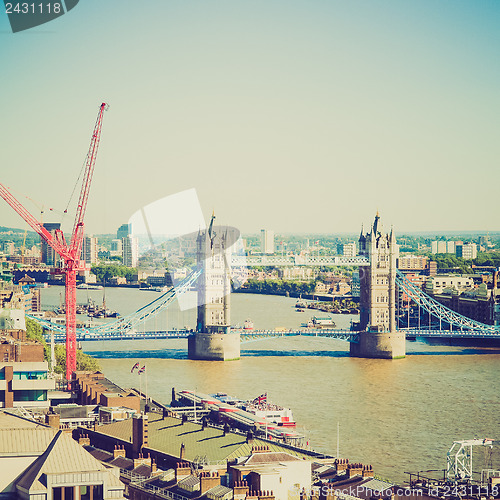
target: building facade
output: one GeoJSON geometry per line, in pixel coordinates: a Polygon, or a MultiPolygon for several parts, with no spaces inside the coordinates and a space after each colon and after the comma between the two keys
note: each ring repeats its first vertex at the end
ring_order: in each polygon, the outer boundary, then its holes
{"type": "Polygon", "coordinates": [[[81,258],[87,264],[97,264],[98,260],[98,241],[96,237],[88,236],[83,239],[82,243],[81,258]]]}
{"type": "MultiPolygon", "coordinates": [[[[28,362],[30,361],[14,362],[9,361],[7,362],[0,362],[0,407],[5,408],[21,407],[34,408],[47,408],[51,405],[48,399],[48,390],[55,390],[55,380],[48,377],[48,363],[44,361],[28,362]]],[[[43,347],[40,354],[43,360],[43,347]]]]}
{"type": "Polygon", "coordinates": [[[274,243],[274,231],[270,230],[262,229],[261,232],[261,252],[267,254],[272,254],[275,252],[274,243]]]}
{"type": "MultiPolygon", "coordinates": [[[[55,266],[57,262],[58,258],[57,254],[47,242],[41,237],[41,262],[49,266],[55,266]]],[[[59,223],[44,223],[43,227],[53,235],[54,235],[56,230],[60,230],[61,224],[59,223]]]]}
{"type": "Polygon", "coordinates": [[[139,254],[138,247],[138,241],[137,237],[130,236],[122,238],[122,255],[123,265],[130,267],[137,267],[139,254]]]}

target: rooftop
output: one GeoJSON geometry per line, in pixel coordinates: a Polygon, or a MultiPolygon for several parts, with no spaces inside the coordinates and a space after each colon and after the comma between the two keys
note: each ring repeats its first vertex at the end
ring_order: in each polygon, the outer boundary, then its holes
{"type": "MultiPolygon", "coordinates": [[[[210,462],[216,462],[234,459],[238,457],[252,455],[252,446],[268,446],[270,452],[279,452],[283,460],[285,456],[309,457],[303,453],[286,448],[277,443],[254,439],[252,444],[247,443],[246,436],[229,432],[224,435],[223,430],[211,427],[203,428],[201,424],[190,422],[183,423],[180,419],[172,417],[163,417],[156,413],[148,413],[148,431],[149,439],[147,448],[154,449],[175,457],[180,455],[181,443],[185,446],[184,455],[185,460],[194,461],[198,457],[205,457],[210,462]]],[[[109,424],[97,426],[96,431],[112,436],[127,442],[132,442],[132,418],[109,424]]]]}

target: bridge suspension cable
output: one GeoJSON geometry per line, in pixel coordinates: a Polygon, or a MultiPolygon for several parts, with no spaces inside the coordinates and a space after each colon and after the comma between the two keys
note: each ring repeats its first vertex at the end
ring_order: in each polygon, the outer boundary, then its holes
{"type": "MultiPolygon", "coordinates": [[[[202,273],[202,269],[200,268],[192,272],[183,280],[174,287],[157,298],[136,311],[130,314],[111,322],[104,323],[90,328],[78,329],[78,333],[108,335],[120,332],[124,333],[133,329],[139,324],[155,316],[172,302],[177,296],[186,291],[193,285],[202,273]]],[[[65,331],[64,325],[59,325],[43,319],[28,315],[27,316],[36,321],[46,329],[61,332],[65,331]]]]}
{"type": "Polygon", "coordinates": [[[454,326],[460,330],[467,330],[476,333],[485,333],[498,335],[500,338],[500,327],[486,324],[480,322],[469,318],[458,313],[445,306],[429,296],[413,283],[407,279],[405,275],[397,270],[396,278],[396,282],[414,302],[425,310],[431,315],[449,324],[451,330],[454,326]]]}

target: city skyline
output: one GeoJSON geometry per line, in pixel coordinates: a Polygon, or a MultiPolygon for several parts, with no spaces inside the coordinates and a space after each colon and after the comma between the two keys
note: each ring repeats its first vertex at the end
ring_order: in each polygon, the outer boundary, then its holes
{"type": "MultiPolygon", "coordinates": [[[[1,59],[4,72],[0,127],[2,135],[2,181],[36,217],[44,206],[44,221],[51,222],[65,209],[85,156],[99,103],[109,101],[86,219],[87,233],[112,233],[136,211],[159,199],[195,187],[206,222],[214,209],[219,223],[237,226],[245,233],[256,233],[263,227],[282,233],[357,233],[363,223],[367,229],[378,209],[385,224],[398,232],[499,231],[494,202],[499,179],[498,153],[500,69],[498,65],[500,5],[496,2],[388,2],[378,5],[364,1],[350,3],[314,1],[232,3],[227,1],[198,3],[174,2],[153,4],[147,9],[123,9],[116,0],[82,2],[61,18],[25,32],[11,34],[5,12],[0,15],[1,59]]],[[[5,202],[0,203],[2,226],[24,228],[23,222],[5,202]]]]}

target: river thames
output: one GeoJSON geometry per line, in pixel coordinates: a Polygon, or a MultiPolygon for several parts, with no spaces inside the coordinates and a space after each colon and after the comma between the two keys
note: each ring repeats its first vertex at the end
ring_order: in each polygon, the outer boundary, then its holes
{"type": "MultiPolygon", "coordinates": [[[[367,464],[372,464],[377,475],[399,483],[406,480],[405,471],[445,469],[446,454],[454,441],[475,438],[499,438],[500,408],[499,385],[500,349],[429,345],[418,342],[407,342],[407,358],[393,361],[349,358],[347,342],[324,338],[293,337],[280,339],[256,341],[242,345],[241,360],[228,362],[188,361],[186,340],[167,340],[88,342],[82,344],[84,351],[97,357],[106,376],[122,387],[139,387],[139,376],[130,372],[136,360],[147,366],[149,395],[162,402],[170,403],[171,389],[194,389],[205,393],[224,392],[237,397],[250,399],[266,392],[272,402],[291,408],[300,431],[305,434],[312,450],[335,455],[337,447],[337,423],[340,428],[340,456],[367,464]]],[[[257,328],[295,328],[309,319],[313,312],[297,313],[294,307],[296,300],[284,297],[243,294],[232,294],[231,299],[232,325],[251,319],[257,328]]],[[[106,290],[106,305],[124,315],[132,312],[158,296],[156,292],[112,288],[106,290]]],[[[147,324],[138,326],[138,330],[171,327],[195,327],[195,310],[181,311],[175,303],[147,324]]],[[[474,458],[474,470],[485,468],[500,468],[500,455],[498,449],[476,448],[474,458]]],[[[58,305],[62,287],[51,287],[42,291],[42,306],[58,305]]],[[[76,300],[83,304],[90,297],[102,302],[102,291],[79,291],[76,300]]],[[[357,316],[334,315],[337,328],[348,327],[357,316]]]]}

